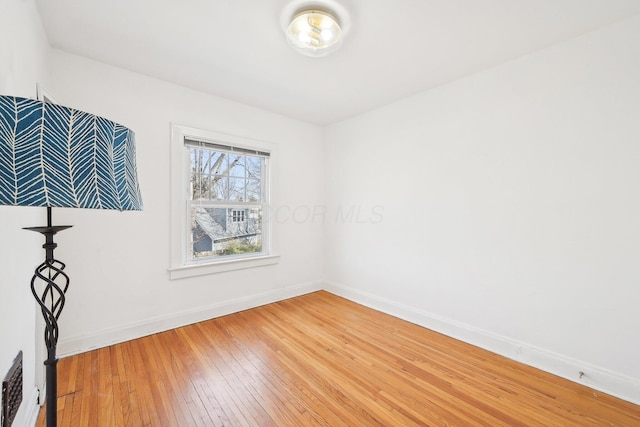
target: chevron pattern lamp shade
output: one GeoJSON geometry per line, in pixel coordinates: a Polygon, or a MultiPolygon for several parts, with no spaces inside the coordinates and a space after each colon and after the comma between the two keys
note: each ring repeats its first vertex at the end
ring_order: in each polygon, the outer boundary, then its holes
{"type": "Polygon", "coordinates": [[[6,205],[87,208],[93,209],[142,210],[142,201],[137,177],[134,132],[119,124],[95,115],[59,105],[18,97],[0,96],[0,204],[6,205]]]}

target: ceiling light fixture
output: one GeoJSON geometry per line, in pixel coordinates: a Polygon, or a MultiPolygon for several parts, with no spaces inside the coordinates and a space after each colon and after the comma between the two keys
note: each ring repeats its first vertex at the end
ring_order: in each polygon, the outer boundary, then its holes
{"type": "Polygon", "coordinates": [[[289,42],[294,47],[301,53],[308,56],[317,57],[326,55],[338,49],[341,45],[343,32],[338,19],[335,14],[322,8],[307,8],[296,13],[291,20],[286,30],[286,34],[289,42]]]}

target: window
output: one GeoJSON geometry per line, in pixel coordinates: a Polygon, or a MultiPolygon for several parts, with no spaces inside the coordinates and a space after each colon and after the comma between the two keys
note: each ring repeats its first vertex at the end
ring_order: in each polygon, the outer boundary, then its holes
{"type": "Polygon", "coordinates": [[[172,264],[170,270],[172,278],[181,278],[193,275],[270,264],[277,258],[272,252],[271,225],[269,219],[272,144],[178,126],[173,126],[172,157],[180,157],[172,163],[172,264]],[[185,269],[198,269],[193,273],[186,273],[185,269]],[[176,243],[180,249],[176,250],[176,243]]]}
{"type": "Polygon", "coordinates": [[[189,184],[189,192],[187,200],[188,217],[191,237],[187,254],[189,261],[218,258],[235,255],[261,254],[263,247],[263,237],[265,233],[263,212],[268,209],[267,191],[265,191],[269,153],[210,142],[185,139],[185,145],[189,152],[190,169],[186,177],[189,184]]]}
{"type": "Polygon", "coordinates": [[[232,221],[235,222],[244,222],[246,217],[246,210],[242,210],[234,209],[232,212],[232,221]]]}

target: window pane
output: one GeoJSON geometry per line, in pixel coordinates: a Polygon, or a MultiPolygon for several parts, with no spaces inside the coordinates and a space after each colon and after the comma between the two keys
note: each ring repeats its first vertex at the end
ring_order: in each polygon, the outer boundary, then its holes
{"type": "Polygon", "coordinates": [[[192,200],[198,200],[199,196],[202,192],[202,187],[201,166],[200,168],[202,154],[200,150],[190,149],[190,177],[189,190],[190,196],[192,200]]]}
{"type": "Polygon", "coordinates": [[[211,162],[211,153],[207,150],[197,150],[201,153],[198,155],[200,159],[198,163],[199,163],[199,172],[206,175],[206,174],[210,174],[211,162]]]}
{"type": "Polygon", "coordinates": [[[191,200],[201,200],[202,198],[203,186],[205,185],[202,181],[202,175],[191,175],[190,192],[191,200]]]}
{"type": "Polygon", "coordinates": [[[247,201],[252,202],[261,200],[261,190],[260,181],[256,179],[248,179],[246,182],[246,193],[247,201]]]}
{"type": "Polygon", "coordinates": [[[244,208],[245,207],[225,208],[193,206],[191,210],[191,227],[193,254],[194,259],[216,256],[254,253],[262,251],[262,209],[258,207],[244,208]]]}
{"type": "Polygon", "coordinates": [[[210,200],[228,200],[229,186],[228,182],[228,178],[224,176],[217,175],[210,179],[210,189],[211,187],[210,196],[210,200]]]}
{"type": "Polygon", "coordinates": [[[246,160],[247,177],[250,178],[261,179],[261,171],[262,159],[258,157],[247,157],[246,160]]]}
{"type": "Polygon", "coordinates": [[[245,190],[245,182],[246,182],[244,178],[229,178],[229,187],[228,200],[233,201],[246,201],[245,190]]]}
{"type": "Polygon", "coordinates": [[[231,155],[229,159],[229,176],[238,177],[245,177],[245,156],[241,155],[231,155]]]}
{"type": "Polygon", "coordinates": [[[210,200],[214,199],[216,195],[214,186],[215,178],[209,175],[204,175],[202,180],[204,189],[203,188],[202,196],[200,200],[210,200]]]}
{"type": "Polygon", "coordinates": [[[191,173],[195,173],[197,171],[198,151],[200,150],[190,149],[190,157],[191,169],[191,173]]]}
{"type": "Polygon", "coordinates": [[[220,175],[224,174],[227,168],[227,155],[224,153],[210,151],[210,157],[206,173],[213,175],[220,175]]]}

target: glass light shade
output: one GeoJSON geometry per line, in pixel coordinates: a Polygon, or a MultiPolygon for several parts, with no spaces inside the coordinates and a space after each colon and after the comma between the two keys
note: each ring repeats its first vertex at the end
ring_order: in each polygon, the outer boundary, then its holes
{"type": "Polygon", "coordinates": [[[292,20],[287,29],[287,37],[290,43],[302,53],[309,56],[323,56],[338,49],[342,40],[342,31],[336,18],[327,12],[316,10],[306,10],[296,15],[292,20]]]}

